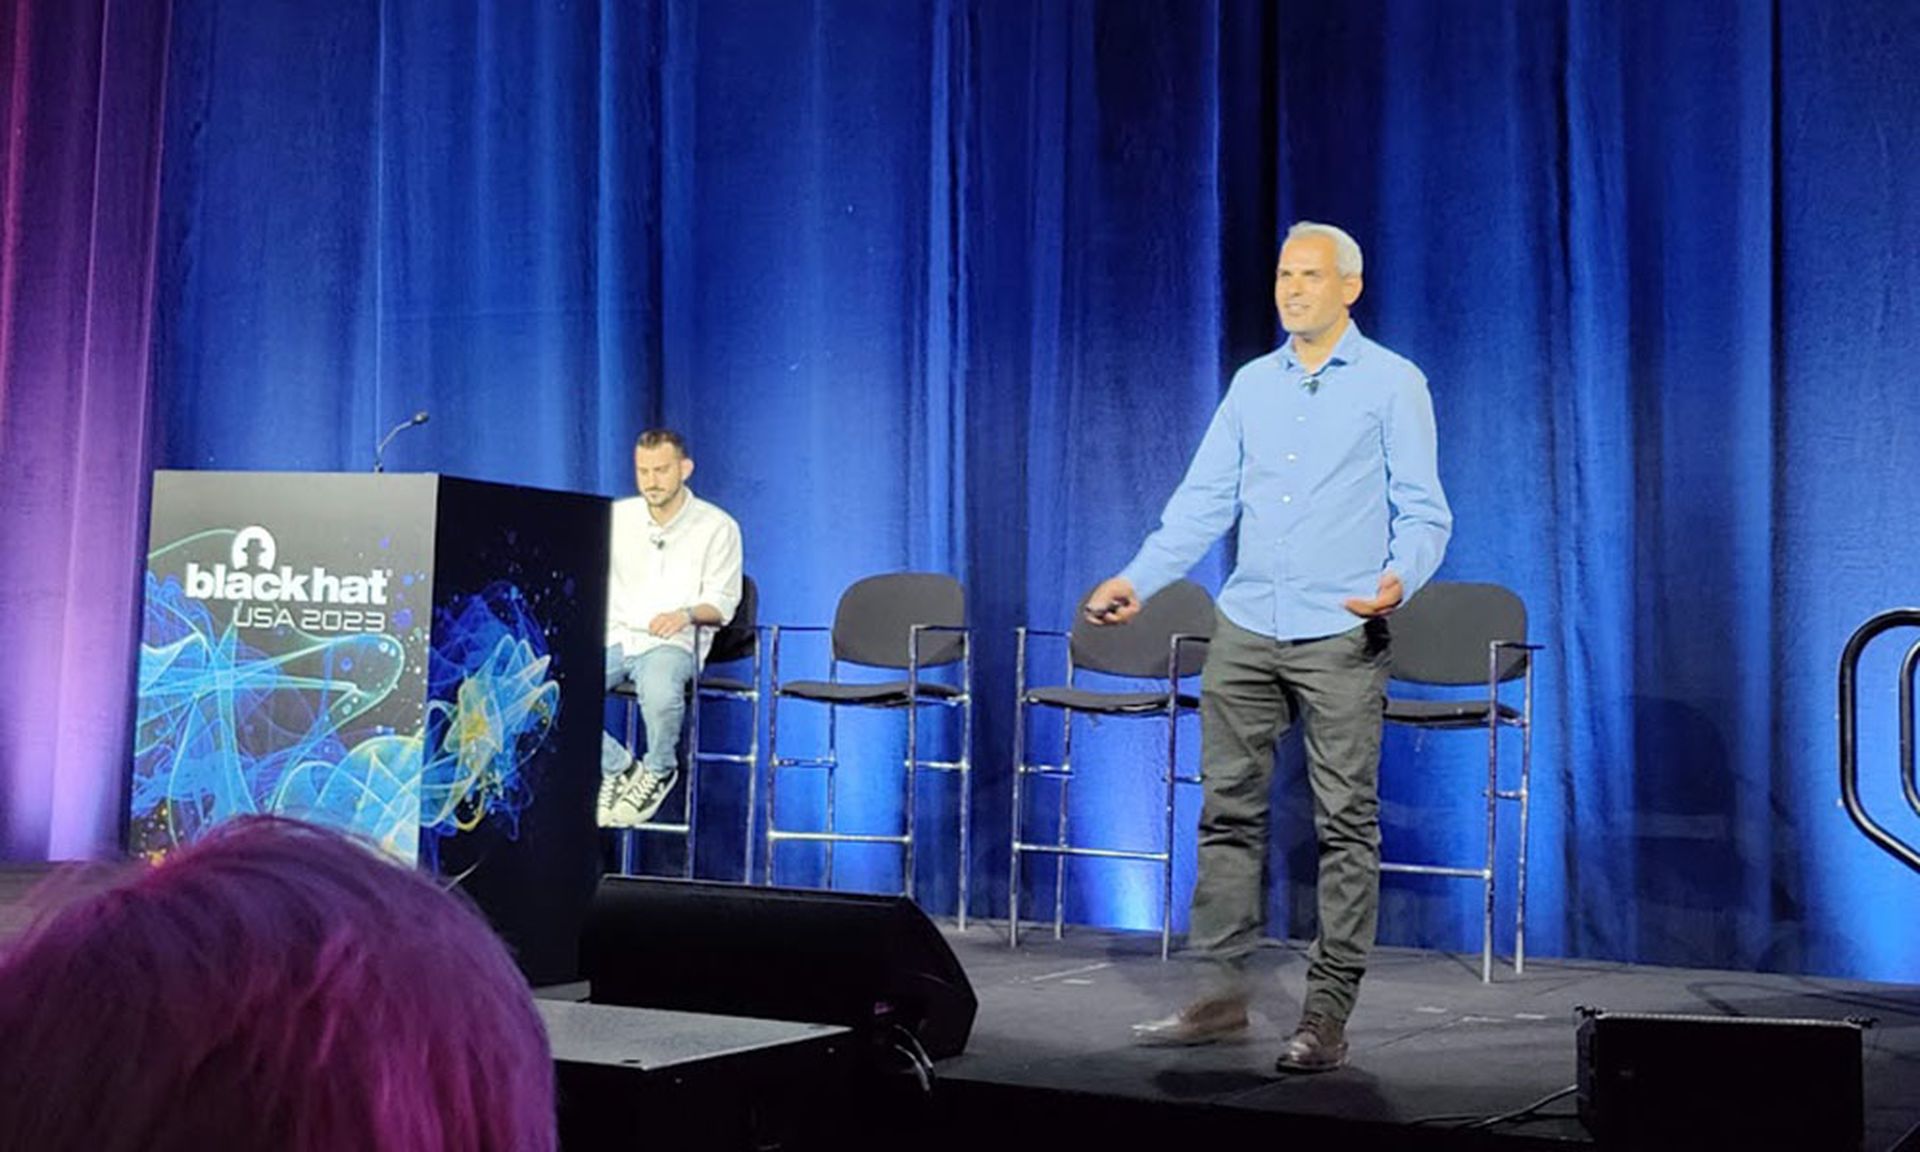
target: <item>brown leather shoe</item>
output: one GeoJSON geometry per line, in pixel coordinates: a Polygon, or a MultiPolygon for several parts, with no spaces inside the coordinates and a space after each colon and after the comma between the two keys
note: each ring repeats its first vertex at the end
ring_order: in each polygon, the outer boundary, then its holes
{"type": "Polygon", "coordinates": [[[1202,1045],[1243,1038],[1249,1028],[1246,1000],[1234,998],[1209,998],[1195,1001],[1173,1016],[1133,1025],[1132,1034],[1136,1044],[1151,1047],[1202,1045]]]}
{"type": "Polygon", "coordinates": [[[1349,1051],[1344,1032],[1344,1023],[1316,1012],[1311,1012],[1304,1015],[1276,1062],[1277,1071],[1293,1073],[1315,1073],[1331,1071],[1344,1066],[1349,1051]]]}

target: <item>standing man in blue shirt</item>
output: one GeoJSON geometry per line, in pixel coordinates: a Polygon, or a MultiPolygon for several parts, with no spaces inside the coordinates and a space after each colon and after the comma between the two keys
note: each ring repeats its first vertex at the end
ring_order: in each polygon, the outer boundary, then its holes
{"type": "Polygon", "coordinates": [[[1363,336],[1349,315],[1363,288],[1361,248],[1347,233],[1329,225],[1302,221],[1289,229],[1276,269],[1275,304],[1289,341],[1238,370],[1157,530],[1122,572],[1094,589],[1085,609],[1097,623],[1124,624],[1158,590],[1179,577],[1238,519],[1238,561],[1218,600],[1219,617],[1202,678],[1204,799],[1188,942],[1208,970],[1201,996],[1175,1016],[1135,1026],[1142,1044],[1203,1044],[1245,1033],[1250,992],[1244,971],[1265,925],[1263,883],[1274,744],[1298,719],[1303,730],[1319,853],[1318,936],[1310,953],[1303,1016],[1276,1063],[1282,1071],[1313,1072],[1341,1067],[1347,1055],[1345,1029],[1376,933],[1379,873],[1378,768],[1388,670],[1387,615],[1428,581],[1442,560],[1453,520],[1437,474],[1434,416],[1425,378],[1416,365],[1363,336]]]}

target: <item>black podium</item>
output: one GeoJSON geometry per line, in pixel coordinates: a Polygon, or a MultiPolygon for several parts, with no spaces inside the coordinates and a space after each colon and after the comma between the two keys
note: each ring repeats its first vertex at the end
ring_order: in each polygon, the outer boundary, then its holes
{"type": "Polygon", "coordinates": [[[487,913],[535,984],[573,979],[575,946],[599,870],[593,810],[601,720],[609,504],[603,498],[424,474],[160,472],[154,478],[128,826],[130,851],[157,858],[237,815],[271,813],[341,828],[458,882],[487,913]]]}

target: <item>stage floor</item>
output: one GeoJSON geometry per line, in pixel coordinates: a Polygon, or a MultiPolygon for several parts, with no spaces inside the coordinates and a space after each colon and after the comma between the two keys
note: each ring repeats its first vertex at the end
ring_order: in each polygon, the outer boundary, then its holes
{"type": "MultiPolygon", "coordinates": [[[[1191,993],[1191,963],[1157,958],[1158,937],[1070,928],[1061,942],[1044,930],[1023,931],[1020,950],[1007,949],[1003,922],[975,922],[965,934],[942,928],[969,975],[981,1006],[968,1051],[938,1067],[942,1082],[960,1094],[989,1088],[1068,1093],[1114,1102],[1199,1107],[1243,1114],[1397,1126],[1431,1116],[1493,1116],[1515,1110],[1576,1082],[1575,1009],[1826,1019],[1875,1017],[1864,1044],[1866,1150],[1889,1150],[1920,1122],[1920,988],[1756,973],[1706,971],[1558,960],[1529,960],[1523,977],[1500,965],[1491,986],[1478,980],[1478,958],[1386,948],[1376,951],[1350,1031],[1350,1067],[1333,1073],[1305,1077],[1276,1074],[1272,1062],[1299,1013],[1306,965],[1305,946],[1274,942],[1256,958],[1262,978],[1249,1042],[1187,1049],[1142,1049],[1130,1044],[1129,1025],[1175,1011],[1191,993]]],[[[1543,1108],[1543,1117],[1496,1129],[1522,1143],[1587,1144],[1570,1095],[1543,1108]]]]}
{"type": "MultiPolygon", "coordinates": [[[[1190,1049],[1143,1049],[1130,1043],[1129,1025],[1175,1011],[1192,993],[1193,966],[1179,956],[1160,962],[1156,935],[1069,929],[1063,941],[1038,928],[1024,933],[1018,951],[1006,948],[1004,922],[974,920],[963,934],[944,921],[942,931],[970,976],[980,1007],[967,1052],[937,1066],[946,1120],[923,1145],[936,1148],[1166,1147],[1166,1134],[1338,1137],[1342,1148],[1565,1147],[1590,1144],[1570,1097],[1548,1104],[1537,1117],[1473,1135],[1473,1143],[1447,1144],[1448,1123],[1414,1124],[1430,1117],[1485,1118],[1517,1110],[1575,1082],[1575,1009],[1810,1019],[1875,1018],[1863,1042],[1865,1150],[1887,1152],[1920,1125],[1920,987],[1759,973],[1677,969],[1566,960],[1531,959],[1523,977],[1499,966],[1491,986],[1478,981],[1477,958],[1390,948],[1377,949],[1350,1029],[1350,1067],[1316,1077],[1275,1073],[1272,1061],[1299,1012],[1306,965],[1304,944],[1272,942],[1259,953],[1252,1035],[1243,1043],[1190,1049]]],[[[33,908],[25,897],[47,872],[46,867],[0,867],[0,944],[25,926],[33,908]]]]}

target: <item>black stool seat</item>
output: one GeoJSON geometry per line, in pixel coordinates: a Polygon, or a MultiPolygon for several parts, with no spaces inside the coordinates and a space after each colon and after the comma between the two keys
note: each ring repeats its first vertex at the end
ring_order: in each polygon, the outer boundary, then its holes
{"type": "MultiPolygon", "coordinates": [[[[1168,694],[1154,691],[1109,692],[1059,686],[1031,689],[1024,698],[1028,705],[1064,708],[1079,712],[1112,715],[1131,715],[1165,713],[1168,694]]],[[[1199,701],[1195,695],[1182,693],[1177,696],[1178,706],[1184,710],[1198,709],[1199,701]]]]}
{"type": "MultiPolygon", "coordinates": [[[[870,683],[844,683],[810,680],[803,680],[782,684],[779,691],[780,696],[839,704],[854,704],[877,707],[905,706],[909,699],[909,682],[904,679],[870,683]]],[[[961,688],[946,683],[923,681],[918,685],[918,695],[924,699],[950,700],[959,698],[963,693],[961,688]]]]}
{"type": "MultiPolygon", "coordinates": [[[[1385,718],[1389,723],[1409,724],[1432,728],[1472,728],[1485,726],[1488,720],[1488,701],[1483,699],[1447,700],[1408,700],[1389,698],[1385,710],[1385,718]]],[[[1502,702],[1498,707],[1499,719],[1505,723],[1515,723],[1521,719],[1521,711],[1502,702]]]]}

